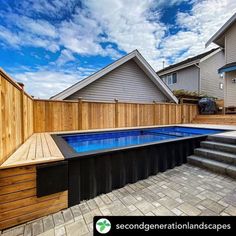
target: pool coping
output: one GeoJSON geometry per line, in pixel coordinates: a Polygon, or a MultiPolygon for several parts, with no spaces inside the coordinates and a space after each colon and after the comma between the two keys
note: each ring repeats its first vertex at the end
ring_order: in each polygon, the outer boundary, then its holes
{"type": "MultiPolygon", "coordinates": [[[[64,136],[69,136],[70,134],[70,133],[66,132],[68,133],[52,134],[51,135],[51,136],[58,147],[62,153],[65,159],[65,160],[72,159],[80,157],[81,158],[88,158],[94,155],[99,155],[111,153],[126,150],[137,148],[140,148],[148,146],[156,145],[160,145],[164,143],[170,142],[174,142],[193,139],[195,138],[206,137],[210,135],[215,135],[213,134],[207,134],[197,135],[186,137],[178,138],[174,138],[166,140],[151,142],[142,144],[127,146],[116,148],[109,149],[105,149],[98,151],[94,151],[82,153],[78,153],[61,137],[64,136]]],[[[121,129],[117,130],[116,129],[112,130],[100,130],[92,132],[93,133],[107,132],[118,131],[127,131],[127,129],[121,129]]],[[[147,129],[153,129],[153,127],[140,128],[138,127],[134,127],[128,130],[130,131],[134,130],[147,129]]],[[[169,125],[165,126],[160,126],[163,127],[176,127],[189,128],[193,128],[195,127],[181,126],[176,125],[172,126],[169,125]]],[[[226,130],[222,128],[218,128],[217,130],[222,130],[224,132],[228,132],[233,130],[226,130]]],[[[79,134],[87,133],[89,133],[85,131],[83,132],[79,132],[79,134]]],[[[200,128],[197,129],[211,129],[202,127],[200,128]]],[[[76,135],[77,134],[73,132],[71,134],[76,135]]],[[[161,127],[156,127],[156,128],[160,128],[161,127]]]]}

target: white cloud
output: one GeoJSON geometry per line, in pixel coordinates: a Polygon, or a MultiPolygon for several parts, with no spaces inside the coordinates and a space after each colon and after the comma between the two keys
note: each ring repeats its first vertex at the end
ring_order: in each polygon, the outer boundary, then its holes
{"type": "MultiPolygon", "coordinates": [[[[89,56],[97,55],[110,57],[114,59],[121,57],[121,54],[113,48],[111,44],[102,47],[101,42],[107,42],[107,40],[104,41],[102,35],[104,32],[99,22],[90,15],[87,9],[82,9],[77,7],[73,14],[71,14],[69,19],[57,21],[54,25],[45,20],[29,18],[31,17],[13,13],[6,14],[0,11],[0,16],[9,26],[9,28],[2,26],[2,31],[0,34],[0,38],[13,47],[28,46],[43,48],[48,51],[57,52],[62,48],[58,61],[61,66],[65,62],[74,60],[74,54],[89,56]]],[[[48,5],[43,0],[39,2],[45,6],[45,10],[54,7],[52,12],[56,12],[62,5],[58,1],[54,1],[48,5]]],[[[36,11],[41,11],[39,3],[35,5],[32,3],[36,11]]],[[[27,3],[23,6],[28,6],[27,3]]]]}
{"type": "Polygon", "coordinates": [[[21,30],[30,34],[34,34],[38,36],[45,37],[56,38],[58,35],[55,27],[47,21],[46,20],[34,19],[25,16],[21,16],[17,14],[10,14],[5,16],[5,20],[9,21],[7,22],[13,24],[20,28],[21,30]]]}
{"type": "Polygon", "coordinates": [[[55,27],[50,24],[46,21],[42,20],[34,20],[24,17],[21,20],[19,25],[24,28],[28,31],[38,35],[41,36],[46,36],[50,37],[55,38],[57,37],[57,33],[55,27]]]}
{"type": "Polygon", "coordinates": [[[60,55],[58,59],[56,60],[55,64],[59,66],[61,66],[67,63],[68,62],[75,61],[76,59],[73,54],[70,50],[65,49],[63,50],[62,50],[60,55]]]}
{"type": "Polygon", "coordinates": [[[97,41],[97,37],[99,33],[103,33],[102,32],[97,24],[94,20],[86,18],[82,15],[84,11],[82,11],[77,15],[79,19],[76,20],[80,21],[78,23],[71,20],[69,21],[62,22],[62,23],[59,29],[61,37],[60,39],[60,43],[66,48],[76,53],[84,55],[99,55],[102,51],[103,50],[101,46],[97,41]]]}
{"type": "Polygon", "coordinates": [[[14,48],[20,48],[20,46],[31,46],[44,48],[48,50],[48,51],[55,52],[59,50],[59,45],[55,42],[52,40],[44,38],[38,37],[37,35],[29,33],[26,33],[22,31],[16,32],[14,33],[10,30],[3,26],[0,26],[0,39],[1,39],[7,44],[14,48]]]}
{"type": "Polygon", "coordinates": [[[108,56],[114,59],[121,57],[121,54],[110,45],[103,47],[101,45],[102,42],[107,42],[108,40],[101,36],[104,32],[103,28],[97,20],[91,15],[90,16],[87,9],[78,9],[75,13],[70,21],[64,21],[60,24],[59,31],[61,36],[60,41],[61,45],[69,50],[74,53],[87,56],[96,55],[104,56],[108,56]]]}
{"type": "Polygon", "coordinates": [[[205,44],[212,35],[234,14],[236,10],[236,0],[205,0],[203,1],[197,1],[195,2],[191,11],[186,13],[179,12],[177,16],[177,24],[181,29],[177,34],[166,37],[161,44],[163,57],[172,57],[172,60],[176,62],[198,54],[205,51],[209,50],[213,47],[217,47],[213,43],[209,48],[205,48],[205,44]],[[184,54],[180,53],[184,50],[186,50],[184,54]]]}
{"type": "Polygon", "coordinates": [[[101,55],[103,56],[107,56],[114,60],[116,60],[122,57],[122,56],[117,50],[112,47],[112,44],[111,46],[110,44],[106,46],[103,51],[101,55]]]}
{"type": "Polygon", "coordinates": [[[10,31],[10,30],[5,27],[0,25],[0,39],[1,39],[5,42],[15,47],[19,47],[18,46],[20,43],[19,37],[15,34],[10,31]]]}
{"type": "Polygon", "coordinates": [[[48,66],[43,66],[37,67],[33,70],[29,67],[20,66],[16,68],[10,68],[9,72],[16,81],[24,83],[26,91],[30,94],[37,98],[48,98],[58,93],[72,85],[94,73],[101,68],[87,67],[79,67],[81,66],[71,68],[67,68],[55,69],[55,67],[52,68],[48,66]]]}
{"type": "Polygon", "coordinates": [[[98,1],[94,0],[88,0],[84,2],[85,6],[87,7],[89,11],[96,20],[101,25],[108,36],[107,40],[117,44],[120,49],[127,52],[133,51],[134,49],[138,49],[149,62],[154,65],[160,53],[157,47],[161,40],[164,35],[166,28],[163,24],[156,22],[147,20],[152,18],[154,14],[156,19],[159,16],[154,13],[150,12],[150,8],[152,8],[154,1],[146,0],[135,0],[131,1],[121,0],[112,1],[108,0],[102,0],[98,1]]]}
{"type": "Polygon", "coordinates": [[[65,17],[65,15],[71,13],[78,3],[78,0],[49,0],[51,1],[45,0],[20,0],[22,1],[17,1],[16,6],[18,7],[18,11],[22,14],[33,16],[36,14],[53,17],[56,19],[61,19],[65,17]]]}
{"type": "Polygon", "coordinates": [[[33,95],[38,98],[48,98],[63,90],[68,87],[82,79],[83,77],[82,75],[74,73],[69,73],[54,71],[44,70],[40,70],[35,72],[29,71],[26,72],[13,74],[13,78],[25,84],[25,88],[28,93],[33,95]]]}

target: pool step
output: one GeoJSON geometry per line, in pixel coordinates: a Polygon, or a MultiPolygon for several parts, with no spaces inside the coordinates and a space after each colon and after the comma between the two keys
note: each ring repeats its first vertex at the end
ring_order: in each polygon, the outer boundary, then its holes
{"type": "Polygon", "coordinates": [[[213,141],[222,143],[227,144],[231,144],[236,145],[236,137],[231,137],[216,135],[211,135],[207,137],[208,142],[209,141],[213,141]]]}
{"type": "Polygon", "coordinates": [[[205,158],[218,161],[223,163],[235,165],[236,167],[236,155],[226,152],[219,151],[203,148],[197,148],[194,151],[194,153],[196,156],[200,156],[205,158]]]}
{"type": "Polygon", "coordinates": [[[212,141],[202,141],[201,143],[201,147],[204,148],[210,149],[213,150],[221,151],[230,153],[235,154],[236,154],[236,145],[231,144],[223,143],[212,141]]]}
{"type": "Polygon", "coordinates": [[[233,178],[236,178],[236,166],[231,165],[227,164],[217,161],[204,158],[197,156],[193,155],[186,158],[188,159],[188,163],[199,167],[205,168],[214,172],[221,174],[227,175],[233,178]]]}
{"type": "Polygon", "coordinates": [[[208,136],[207,140],[200,143],[200,148],[196,148],[194,151],[194,155],[187,157],[188,163],[200,167],[205,168],[214,172],[227,175],[233,178],[236,178],[236,138],[227,137],[223,136],[212,135],[208,136]]]}

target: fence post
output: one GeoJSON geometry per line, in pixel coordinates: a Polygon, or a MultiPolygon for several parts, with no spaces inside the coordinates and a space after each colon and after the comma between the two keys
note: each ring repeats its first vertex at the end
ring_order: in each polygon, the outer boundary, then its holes
{"type": "Polygon", "coordinates": [[[157,125],[157,121],[156,108],[156,103],[157,102],[153,101],[153,112],[154,112],[153,116],[154,122],[153,121],[154,124],[152,125],[157,125]]]}
{"type": "Polygon", "coordinates": [[[83,119],[82,114],[83,104],[82,97],[79,97],[78,100],[78,130],[82,130],[83,126],[83,119]]]}
{"type": "Polygon", "coordinates": [[[140,126],[140,118],[139,109],[140,111],[139,103],[136,103],[136,108],[137,122],[137,126],[140,126]]]}
{"type": "Polygon", "coordinates": [[[181,107],[181,124],[185,123],[185,119],[184,110],[184,106],[185,106],[182,102],[181,107]]]}
{"type": "Polygon", "coordinates": [[[115,103],[115,128],[118,128],[119,126],[119,120],[118,122],[119,117],[118,104],[119,106],[118,101],[118,99],[114,99],[115,103]]]}
{"type": "Polygon", "coordinates": [[[25,121],[24,112],[24,88],[22,85],[21,94],[21,119],[22,135],[22,143],[26,142],[25,141],[25,124],[24,119],[25,121]]]}

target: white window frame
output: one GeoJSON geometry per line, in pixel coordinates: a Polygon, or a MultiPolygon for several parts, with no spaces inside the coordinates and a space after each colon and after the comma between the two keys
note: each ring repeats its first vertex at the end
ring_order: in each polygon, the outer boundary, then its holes
{"type": "Polygon", "coordinates": [[[167,74],[169,75],[164,76],[163,81],[168,85],[172,85],[177,84],[177,73],[173,73],[171,74],[167,74]],[[176,76],[176,82],[174,82],[173,75],[175,74],[176,76]]]}

